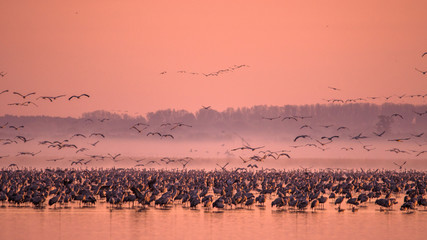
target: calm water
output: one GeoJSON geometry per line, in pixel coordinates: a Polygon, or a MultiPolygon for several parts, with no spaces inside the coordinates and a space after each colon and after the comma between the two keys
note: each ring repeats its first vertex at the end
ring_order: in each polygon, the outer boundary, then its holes
{"type": "Polygon", "coordinates": [[[254,206],[250,209],[225,210],[221,212],[200,208],[196,210],[184,208],[179,203],[167,210],[151,207],[146,210],[140,211],[136,208],[127,208],[110,210],[106,203],[98,202],[95,208],[80,208],[78,204],[70,205],[70,208],[59,208],[47,207],[43,209],[34,209],[30,207],[16,207],[8,206],[0,209],[0,239],[131,239],[298,239],[426,239],[427,229],[427,212],[422,209],[410,214],[397,210],[403,201],[399,198],[399,204],[394,207],[395,211],[383,212],[373,202],[353,213],[349,208],[340,213],[335,210],[335,206],[329,203],[325,203],[325,210],[300,212],[296,213],[289,210],[284,211],[270,208],[270,199],[264,209],[254,206]]]}

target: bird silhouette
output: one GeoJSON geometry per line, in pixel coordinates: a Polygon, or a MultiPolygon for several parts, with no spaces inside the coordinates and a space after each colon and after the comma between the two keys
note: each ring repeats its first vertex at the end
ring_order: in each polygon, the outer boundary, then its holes
{"type": "Polygon", "coordinates": [[[54,97],[48,96],[41,96],[37,98],[37,100],[39,99],[46,100],[50,100],[48,101],[52,102],[58,98],[65,97],[65,95],[60,95],[58,96],[52,96],[54,97]]]}
{"type": "Polygon", "coordinates": [[[403,162],[402,164],[398,164],[395,162],[392,163],[397,166],[398,166],[401,171],[403,167],[407,162],[407,161],[403,162]]]}
{"type": "Polygon", "coordinates": [[[187,127],[191,127],[193,126],[181,123],[176,123],[174,124],[176,125],[169,130],[174,130],[175,128],[184,126],[187,127]]]}
{"type": "Polygon", "coordinates": [[[174,136],[170,134],[164,134],[160,136],[162,137],[160,138],[164,138],[169,137],[173,139],[174,139],[174,136]]]}
{"type": "Polygon", "coordinates": [[[215,165],[219,166],[223,171],[227,171],[226,168],[229,164],[229,163],[228,161],[225,165],[221,166],[218,164],[215,165]]]}
{"type": "Polygon", "coordinates": [[[11,128],[15,130],[18,130],[24,128],[24,126],[23,125],[19,126],[15,126],[12,125],[8,127],[11,128]]]}
{"type": "Polygon", "coordinates": [[[89,98],[90,96],[87,94],[82,94],[80,95],[72,95],[72,96],[68,98],[68,100],[72,100],[74,98],[79,99],[84,96],[85,97],[89,98]]]}
{"type": "Polygon", "coordinates": [[[386,131],[384,131],[380,133],[373,132],[373,134],[379,137],[383,136],[384,135],[386,131]]]}
{"type": "Polygon", "coordinates": [[[403,116],[401,114],[395,113],[390,116],[392,117],[398,117],[402,119],[403,119],[403,116]]]}
{"type": "Polygon", "coordinates": [[[277,116],[279,117],[262,117],[262,119],[271,120],[269,121],[274,120],[279,118],[282,116],[277,116]]]}
{"type": "Polygon", "coordinates": [[[410,134],[414,137],[417,137],[418,138],[423,136],[424,134],[424,132],[423,132],[419,134],[410,134]]]}
{"type": "Polygon", "coordinates": [[[120,153],[115,155],[114,156],[109,153],[108,154],[113,160],[117,160],[115,159],[120,156],[122,155],[120,153]]]}
{"type": "Polygon", "coordinates": [[[95,147],[100,141],[97,141],[93,143],[88,143],[91,145],[95,147]]]}
{"type": "Polygon", "coordinates": [[[105,135],[101,133],[92,133],[92,135],[91,133],[89,137],[95,136],[99,136],[103,138],[105,138],[105,135]]]}
{"type": "Polygon", "coordinates": [[[210,106],[203,106],[202,104],[202,108],[206,110],[210,109],[212,107],[210,106]]]}
{"type": "Polygon", "coordinates": [[[404,138],[390,139],[387,141],[392,141],[401,142],[405,141],[410,140],[409,136],[408,138],[404,138]]]}
{"type": "Polygon", "coordinates": [[[4,90],[0,92],[0,94],[6,93],[10,91],[8,90],[4,90]]]}
{"type": "Polygon", "coordinates": [[[82,134],[78,133],[76,134],[74,134],[71,138],[71,139],[75,137],[81,137],[86,138],[86,136],[82,134]]]}
{"type": "Polygon", "coordinates": [[[333,87],[328,86],[328,88],[336,91],[340,91],[340,89],[333,87]]]}
{"type": "Polygon", "coordinates": [[[36,94],[36,92],[32,92],[27,94],[22,94],[18,92],[13,92],[13,94],[18,95],[20,96],[24,99],[29,96],[36,94]]]}
{"type": "Polygon", "coordinates": [[[427,72],[427,71],[423,71],[416,68],[415,69],[415,70],[425,75],[427,72]]]}
{"type": "Polygon", "coordinates": [[[300,135],[294,138],[296,139],[292,140],[295,142],[300,138],[308,138],[313,139],[308,135],[300,135]]]}

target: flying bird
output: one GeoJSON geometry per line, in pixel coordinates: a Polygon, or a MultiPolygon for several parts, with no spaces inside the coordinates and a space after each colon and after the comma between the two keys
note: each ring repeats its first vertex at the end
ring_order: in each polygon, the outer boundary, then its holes
{"type": "Polygon", "coordinates": [[[173,139],[174,139],[174,136],[170,134],[165,134],[161,135],[161,138],[165,137],[163,138],[169,137],[173,139]]]}
{"type": "Polygon", "coordinates": [[[181,123],[175,123],[176,125],[169,130],[171,130],[175,129],[175,128],[183,126],[187,127],[191,127],[193,126],[181,123]]]}
{"type": "Polygon", "coordinates": [[[427,72],[427,71],[423,71],[416,68],[415,69],[415,70],[425,75],[427,72]]]}
{"type": "Polygon", "coordinates": [[[26,94],[22,94],[18,92],[13,92],[13,94],[18,95],[22,97],[24,99],[29,96],[36,94],[36,92],[34,92],[26,94]]]}
{"type": "Polygon", "coordinates": [[[114,156],[109,153],[108,154],[113,160],[117,160],[115,159],[121,155],[120,153],[115,155],[114,156]]]}
{"type": "Polygon", "coordinates": [[[92,133],[92,135],[91,133],[89,137],[95,136],[99,136],[103,138],[106,138],[104,137],[106,136],[101,133],[92,133]]]}
{"type": "Polygon", "coordinates": [[[88,143],[91,145],[95,147],[100,141],[97,141],[93,143],[88,143]]]}
{"type": "Polygon", "coordinates": [[[11,126],[13,125],[9,126],[9,128],[11,128],[15,130],[18,130],[25,127],[23,125],[19,126],[11,126]]]}
{"type": "Polygon", "coordinates": [[[210,106],[203,106],[202,104],[202,108],[206,110],[210,109],[212,107],[210,106]]]}
{"type": "Polygon", "coordinates": [[[34,139],[28,139],[22,136],[16,136],[16,138],[17,138],[25,143],[32,140],[34,139]]]}
{"type": "Polygon", "coordinates": [[[0,71],[0,76],[3,77],[7,75],[7,73],[2,71],[1,73],[0,71]]]}
{"type": "Polygon", "coordinates": [[[282,116],[277,116],[279,117],[262,117],[262,119],[270,120],[274,120],[279,118],[282,116]]]}
{"type": "Polygon", "coordinates": [[[390,116],[392,117],[398,117],[402,119],[403,119],[403,116],[397,113],[395,113],[390,116]]]}
{"type": "Polygon", "coordinates": [[[57,96],[53,96],[55,97],[47,96],[41,96],[37,98],[37,100],[39,99],[46,100],[50,100],[48,101],[52,102],[58,98],[63,97],[65,97],[65,95],[61,95],[57,96]]]}
{"type": "Polygon", "coordinates": [[[76,134],[75,134],[70,138],[72,139],[74,137],[81,137],[86,138],[86,136],[82,134],[78,133],[76,134]]]}
{"type": "Polygon", "coordinates": [[[392,141],[401,142],[411,139],[409,137],[407,138],[402,138],[394,139],[390,139],[387,141],[392,141]]]}
{"type": "Polygon", "coordinates": [[[308,135],[300,135],[296,137],[293,141],[295,142],[300,138],[308,138],[313,139],[308,135]]]}
{"type": "Polygon", "coordinates": [[[406,160],[405,162],[401,164],[397,164],[396,162],[392,162],[397,166],[398,166],[400,170],[404,167],[403,166],[408,162],[406,160]]]}
{"type": "Polygon", "coordinates": [[[224,171],[227,171],[226,168],[227,165],[228,167],[229,163],[228,161],[224,166],[220,166],[219,164],[215,164],[218,166],[224,171]]]}
{"type": "Polygon", "coordinates": [[[287,117],[282,118],[282,121],[287,120],[292,120],[290,119],[297,121],[299,120],[295,117],[291,116],[287,117]]]}
{"type": "Polygon", "coordinates": [[[340,91],[340,89],[334,87],[330,87],[330,85],[328,88],[336,91],[340,91]]]}
{"type": "Polygon", "coordinates": [[[384,131],[380,133],[373,132],[373,134],[379,137],[383,136],[385,133],[385,131],[384,131]]]}
{"type": "Polygon", "coordinates": [[[83,94],[79,95],[74,95],[68,98],[68,100],[73,100],[71,99],[75,98],[79,99],[84,96],[89,98],[90,96],[87,94],[83,94]]]}
{"type": "Polygon", "coordinates": [[[10,91],[8,90],[4,90],[0,92],[0,94],[6,93],[10,91]]]}
{"type": "Polygon", "coordinates": [[[424,135],[424,132],[423,132],[419,134],[410,134],[413,136],[418,138],[424,135]]]}

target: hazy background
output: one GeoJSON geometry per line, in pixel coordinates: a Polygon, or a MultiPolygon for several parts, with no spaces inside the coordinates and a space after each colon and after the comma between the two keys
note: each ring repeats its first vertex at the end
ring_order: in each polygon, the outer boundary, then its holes
{"type": "Polygon", "coordinates": [[[42,151],[36,158],[50,158],[66,156],[70,161],[89,157],[85,154],[122,154],[121,158],[134,164],[137,158],[158,159],[164,157],[190,157],[202,159],[220,159],[225,163],[230,159],[248,158],[259,153],[255,151],[230,151],[246,143],[274,151],[287,150],[293,159],[418,159],[426,157],[417,153],[425,150],[426,136],[414,137],[426,129],[427,114],[416,115],[427,111],[427,76],[415,70],[427,71],[427,57],[421,57],[427,50],[426,13],[427,1],[363,1],[353,2],[331,1],[214,1],[135,1],[131,0],[81,1],[63,2],[42,0],[38,1],[2,1],[0,20],[0,122],[1,156],[10,155],[1,159],[6,166],[16,160],[31,163],[32,157],[15,155],[23,151],[42,151]],[[57,149],[39,145],[40,141],[66,140],[80,148],[85,146],[89,151],[76,154],[76,149],[57,149]],[[89,134],[101,131],[107,138],[70,138],[75,133],[89,134]],[[140,134],[129,128],[140,121],[151,125],[140,134]],[[322,146],[315,140],[339,134],[332,144],[322,146]],[[163,134],[172,134],[175,139],[146,136],[149,131],[159,131],[163,134]],[[182,122],[193,127],[165,128],[160,124],[182,122]],[[304,120],[281,120],[284,116],[312,116],[304,120]],[[90,94],[89,98],[67,100],[71,95],[90,94]],[[52,102],[39,97],[67,95],[52,102]],[[300,139],[295,143],[294,138],[301,134],[309,134],[313,139],[300,139]],[[24,99],[12,92],[36,93],[24,99]],[[360,133],[369,137],[360,141],[350,139],[360,133]],[[16,136],[23,136],[34,139],[24,144],[16,136]],[[388,140],[408,137],[412,139],[398,142],[388,140]],[[16,131],[8,127],[22,125],[26,127],[16,131]],[[338,126],[347,126],[349,130],[337,132],[338,126]],[[294,146],[316,144],[323,148],[294,146]],[[396,147],[405,153],[385,151],[396,147]],[[9,105],[30,101],[28,106],[9,105]],[[381,139],[373,134],[386,130],[381,139]],[[390,116],[394,113],[402,114],[403,119],[390,116]],[[262,119],[278,116],[282,117],[273,121],[262,119]],[[93,148],[90,144],[98,140],[99,144],[93,148]],[[304,123],[313,127],[301,129],[304,123]],[[110,120],[101,123],[102,117],[110,120]],[[10,138],[12,143],[3,145],[10,138]],[[344,147],[354,150],[345,152],[344,147]]]}

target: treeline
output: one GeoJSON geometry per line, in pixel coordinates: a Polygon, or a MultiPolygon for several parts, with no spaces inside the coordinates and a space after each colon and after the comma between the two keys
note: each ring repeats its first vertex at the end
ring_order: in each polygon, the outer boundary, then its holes
{"type": "MultiPolygon", "coordinates": [[[[190,138],[188,139],[209,138],[213,139],[230,137],[230,133],[248,134],[268,137],[272,136],[280,138],[284,136],[297,134],[309,128],[314,133],[322,134],[342,126],[348,127],[353,134],[366,131],[387,131],[394,134],[411,133],[422,130],[427,128],[427,112],[427,105],[395,104],[388,103],[382,105],[358,103],[352,104],[322,104],[312,105],[258,106],[238,108],[229,108],[223,111],[217,111],[213,109],[201,109],[194,113],[183,110],[168,109],[149,113],[145,116],[134,117],[127,115],[121,115],[101,110],[82,114],[81,118],[67,118],[43,116],[19,116],[5,115],[0,117],[0,126],[7,125],[0,130],[1,138],[17,135],[18,131],[23,131],[29,136],[36,136],[65,137],[75,133],[83,132],[87,133],[101,131],[112,137],[138,137],[149,131],[175,132],[181,139],[190,138]],[[193,127],[182,127],[172,130],[168,127],[160,126],[165,123],[185,123],[193,127]],[[138,133],[130,128],[137,123],[141,123],[149,125],[142,133],[138,133]],[[25,126],[23,130],[15,131],[9,126],[25,126]],[[302,128],[305,124],[309,127],[302,128]]],[[[138,126],[142,130],[144,126],[138,126]]]]}

